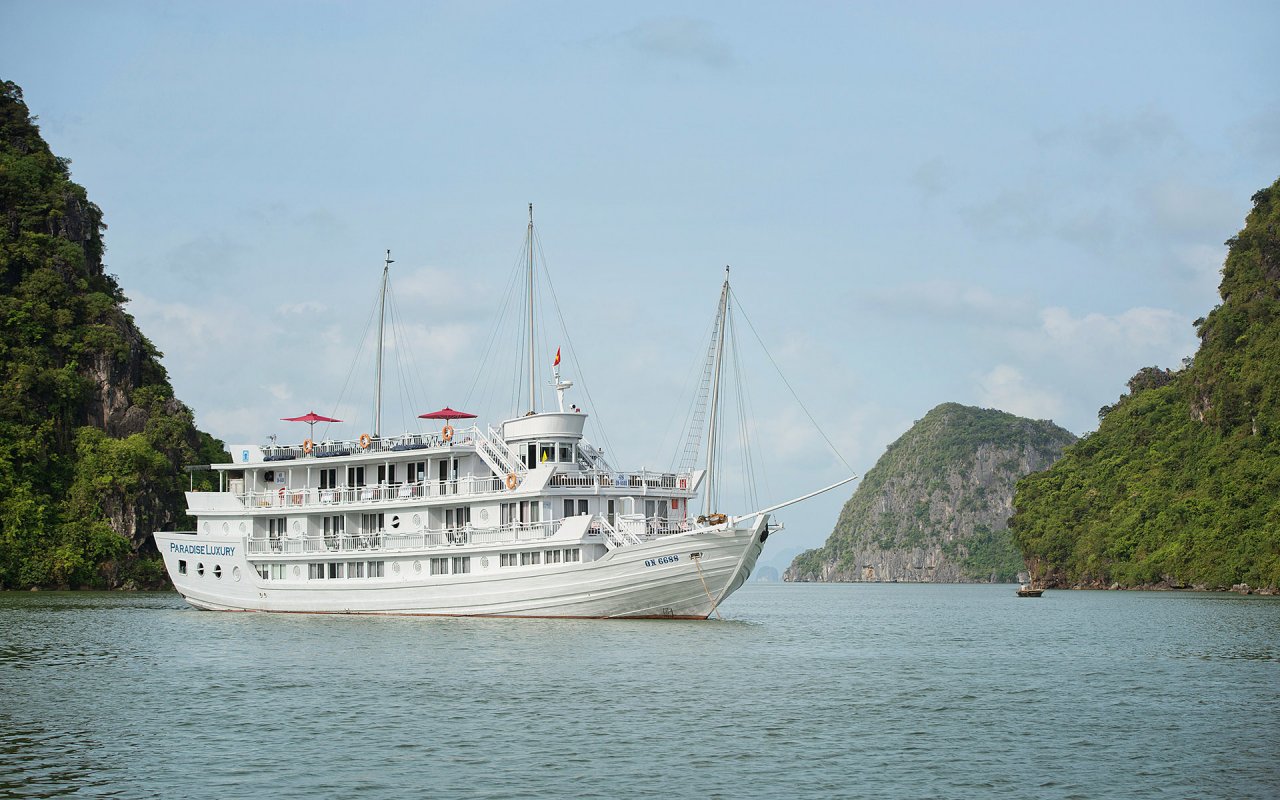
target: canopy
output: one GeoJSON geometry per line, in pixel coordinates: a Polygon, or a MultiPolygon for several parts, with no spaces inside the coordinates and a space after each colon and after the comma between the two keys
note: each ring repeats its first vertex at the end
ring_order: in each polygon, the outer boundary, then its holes
{"type": "Polygon", "coordinates": [[[282,418],[282,421],[306,422],[310,425],[309,439],[314,439],[314,424],[317,422],[343,422],[341,420],[316,414],[313,410],[301,416],[290,418],[282,418]]]}
{"type": "Polygon", "coordinates": [[[282,418],[282,421],[304,422],[313,424],[316,422],[342,422],[342,420],[319,415],[312,411],[304,415],[291,418],[282,418]]]}
{"type": "Polygon", "coordinates": [[[462,419],[474,419],[477,415],[465,412],[455,410],[447,406],[439,410],[424,414],[419,415],[419,418],[426,419],[441,419],[445,420],[462,419]]]}

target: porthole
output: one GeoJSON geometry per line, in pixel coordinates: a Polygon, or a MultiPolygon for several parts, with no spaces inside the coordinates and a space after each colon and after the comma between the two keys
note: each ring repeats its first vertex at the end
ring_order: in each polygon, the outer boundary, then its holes
{"type": "Polygon", "coordinates": [[[213,569],[213,573],[216,579],[220,579],[222,576],[222,569],[220,565],[216,565],[213,569]]]}
{"type": "Polygon", "coordinates": [[[479,519],[482,521],[487,521],[489,517],[489,512],[487,508],[482,508],[479,512],[479,519]]]}
{"type": "Polygon", "coordinates": [[[422,565],[420,561],[415,561],[413,567],[414,565],[414,571],[421,574],[422,569],[422,565]]]}
{"type": "Polygon", "coordinates": [[[415,513],[412,518],[413,525],[417,528],[421,528],[421,516],[422,515],[415,513]]]}
{"type": "Polygon", "coordinates": [[[203,576],[204,572],[204,567],[202,562],[197,563],[196,572],[198,576],[203,576]]]}
{"type": "Polygon", "coordinates": [[[294,520],[292,524],[292,530],[296,533],[301,532],[302,528],[302,524],[300,520],[294,520]]]}
{"type": "Polygon", "coordinates": [[[244,534],[247,530],[247,525],[245,521],[241,521],[238,527],[240,532],[244,534]]]}
{"type": "Polygon", "coordinates": [[[222,531],[225,533],[229,532],[230,528],[230,526],[228,522],[223,522],[221,528],[222,526],[222,531]]]}
{"type": "Polygon", "coordinates": [[[232,570],[232,577],[234,581],[239,582],[241,579],[241,572],[238,566],[234,566],[232,570]]]}
{"type": "Polygon", "coordinates": [[[396,561],[397,562],[393,562],[393,566],[392,568],[394,573],[399,574],[401,570],[400,562],[396,561]]]}
{"type": "Polygon", "coordinates": [[[206,521],[202,523],[202,529],[204,533],[210,533],[210,522],[206,521]]]}
{"type": "Polygon", "coordinates": [[[487,556],[481,556],[480,561],[480,566],[483,568],[487,568],[489,564],[489,560],[488,560],[487,556]]]}
{"type": "Polygon", "coordinates": [[[296,565],[293,568],[293,576],[296,578],[300,576],[300,567],[296,565]]]}
{"type": "Polygon", "coordinates": [[[398,529],[400,524],[400,519],[398,515],[392,515],[390,522],[390,527],[393,529],[398,529]]]}

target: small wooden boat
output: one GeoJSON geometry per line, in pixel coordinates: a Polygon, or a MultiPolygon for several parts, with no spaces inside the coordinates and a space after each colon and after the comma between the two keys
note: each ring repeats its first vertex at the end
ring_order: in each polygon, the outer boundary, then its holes
{"type": "Polygon", "coordinates": [[[1033,588],[1030,583],[1022,583],[1017,590],[1017,597],[1041,597],[1044,590],[1042,589],[1033,588]]]}

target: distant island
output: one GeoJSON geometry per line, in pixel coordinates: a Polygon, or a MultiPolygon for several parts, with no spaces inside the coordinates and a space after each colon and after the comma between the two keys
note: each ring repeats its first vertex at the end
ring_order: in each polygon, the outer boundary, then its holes
{"type": "Polygon", "coordinates": [[[1244,229],[1229,241],[1219,292],[1223,302],[1195,323],[1201,342],[1197,353],[1176,371],[1149,366],[1137,372],[1117,402],[1099,409],[1099,429],[1073,446],[1050,470],[1026,477],[1018,486],[1010,528],[1036,579],[1048,586],[1182,588],[1274,592],[1280,584],[1280,183],[1255,193],[1244,229]]]}
{"type": "Polygon", "coordinates": [[[1026,566],[1007,528],[1016,481],[1027,474],[1050,466],[1077,437],[1051,422],[1026,419],[1000,411],[946,403],[935,407],[888,447],[843,508],[834,530],[823,547],[799,554],[784,575],[787,581],[882,582],[975,582],[1012,581],[1026,566]]]}
{"type": "Polygon", "coordinates": [[[183,493],[192,483],[180,466],[229,460],[222,443],[195,428],[191,409],[176,399],[156,348],[138,329],[123,306],[127,300],[114,276],[104,272],[103,213],[88,198],[85,189],[70,180],[69,160],[54,155],[40,135],[16,83],[0,81],[0,220],[0,376],[0,588],[161,586],[169,584],[149,535],[156,529],[174,528],[186,521],[183,493]]]}

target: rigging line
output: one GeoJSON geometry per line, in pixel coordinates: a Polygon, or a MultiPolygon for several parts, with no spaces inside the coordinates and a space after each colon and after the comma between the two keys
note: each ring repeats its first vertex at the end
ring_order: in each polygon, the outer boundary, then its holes
{"type": "Polygon", "coordinates": [[[723,619],[710,592],[700,566],[700,554],[693,556],[693,560],[703,587],[711,607],[718,619],[723,619]]]}
{"type": "MultiPolygon", "coordinates": [[[[751,331],[777,373],[812,424],[837,458],[851,473],[854,471],[821,427],[800,398],[783,373],[764,344],[762,339],[750,319],[742,309],[739,302],[739,308],[751,331]]],[[[736,293],[730,288],[730,293],[736,297],[736,293]]]]}
{"type": "MultiPolygon", "coordinates": [[[[351,383],[356,367],[359,363],[369,336],[370,330],[379,304],[375,301],[370,310],[358,347],[350,365],[347,376],[339,393],[338,398],[331,410],[330,416],[334,416],[345,397],[347,390],[351,383]]],[[[350,421],[359,422],[360,416],[357,411],[356,419],[350,421]]]]}
{"type": "MultiPolygon", "coordinates": [[[[402,405],[401,410],[402,426],[406,417],[406,409],[413,409],[415,401],[413,387],[409,377],[412,372],[406,368],[406,362],[410,357],[409,339],[395,297],[390,278],[388,276],[388,290],[387,295],[392,327],[392,337],[396,366],[396,373],[399,381],[398,390],[398,397],[402,405]]],[[[409,430],[406,426],[403,430],[409,430]]]]}
{"type": "MultiPolygon", "coordinates": [[[[491,382],[495,380],[493,373],[498,371],[486,369],[491,355],[496,358],[495,347],[498,340],[502,321],[506,319],[517,281],[518,266],[514,266],[509,273],[501,305],[498,311],[494,324],[490,327],[481,358],[478,364],[471,385],[463,399],[464,406],[470,403],[483,376],[488,375],[491,382]]],[[[490,387],[481,388],[481,397],[488,398],[490,387]]]]}
{"type": "MultiPolygon", "coordinates": [[[[706,359],[704,355],[695,351],[695,356],[682,383],[679,396],[689,396],[690,400],[683,420],[676,431],[681,432],[688,431],[698,402],[698,391],[689,391],[698,372],[698,367],[704,364],[706,359]]],[[[681,443],[677,439],[670,464],[670,471],[675,472],[678,464],[678,460],[683,458],[681,443]]],[[[661,441],[661,446],[665,448],[667,435],[670,431],[675,418],[670,416],[667,428],[664,432],[661,441]]],[[[704,330],[702,335],[694,341],[704,341],[707,337],[707,332],[715,325],[714,318],[704,330]]]]}
{"type": "Polygon", "coordinates": [[[483,354],[473,375],[473,379],[464,399],[464,405],[470,404],[474,398],[490,416],[507,416],[507,409],[494,407],[500,402],[500,387],[506,368],[503,360],[505,354],[499,344],[509,338],[518,340],[518,334],[512,338],[504,323],[508,322],[511,305],[519,291],[522,268],[517,252],[517,258],[512,261],[512,266],[508,274],[500,308],[490,327],[483,354]]]}
{"type": "Polygon", "coordinates": [[[748,421],[744,404],[745,390],[743,381],[744,375],[741,362],[741,350],[737,337],[737,325],[731,321],[727,328],[732,356],[731,360],[733,384],[735,391],[735,408],[737,415],[736,419],[740,444],[739,451],[740,468],[742,469],[744,495],[749,507],[756,507],[755,475],[748,421]]]}
{"type": "Polygon", "coordinates": [[[745,405],[746,391],[744,384],[744,373],[741,362],[741,349],[738,341],[736,324],[730,324],[729,329],[732,352],[733,375],[736,392],[736,408],[738,416],[738,427],[741,446],[741,461],[744,478],[744,488],[749,507],[758,507],[756,485],[756,474],[748,418],[745,405]]]}
{"type": "Polygon", "coordinates": [[[536,246],[543,265],[543,271],[551,293],[553,304],[569,349],[570,358],[577,373],[577,379],[592,410],[590,420],[600,435],[601,443],[610,454],[615,454],[612,444],[608,437],[601,413],[591,394],[585,373],[580,364],[560,306],[542,248],[540,237],[535,229],[534,233],[536,246]]]}

